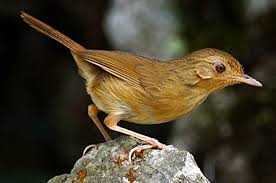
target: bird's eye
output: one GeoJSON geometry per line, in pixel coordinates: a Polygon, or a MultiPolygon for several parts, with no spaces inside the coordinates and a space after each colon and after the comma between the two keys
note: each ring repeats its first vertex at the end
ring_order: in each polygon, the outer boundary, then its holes
{"type": "Polygon", "coordinates": [[[215,65],[215,68],[218,73],[221,73],[225,71],[226,70],[225,66],[221,63],[219,63],[215,65]]]}

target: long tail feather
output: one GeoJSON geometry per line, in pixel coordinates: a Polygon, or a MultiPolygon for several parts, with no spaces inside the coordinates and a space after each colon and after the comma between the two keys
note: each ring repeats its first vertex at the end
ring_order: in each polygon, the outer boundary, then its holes
{"type": "Polygon", "coordinates": [[[85,48],[60,32],[56,30],[48,25],[41,21],[22,11],[21,10],[21,15],[20,15],[25,22],[38,31],[54,39],[62,44],[71,50],[72,52],[77,53],[77,52],[85,50],[85,48]]]}

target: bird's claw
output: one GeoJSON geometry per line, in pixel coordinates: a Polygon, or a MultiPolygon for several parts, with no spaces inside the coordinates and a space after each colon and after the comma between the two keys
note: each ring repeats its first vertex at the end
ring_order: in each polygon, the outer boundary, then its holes
{"type": "Polygon", "coordinates": [[[148,149],[150,149],[154,147],[155,146],[153,146],[149,144],[145,145],[140,145],[135,147],[131,149],[128,156],[129,162],[131,162],[132,156],[135,152],[135,154],[140,154],[143,150],[148,149]]]}
{"type": "Polygon", "coordinates": [[[141,145],[137,146],[130,150],[128,158],[131,163],[132,156],[135,152],[135,154],[138,154],[142,153],[143,150],[154,148],[163,149],[166,145],[159,142],[158,140],[152,138],[148,140],[147,143],[149,144],[141,145]]]}
{"type": "Polygon", "coordinates": [[[91,144],[87,146],[83,151],[83,155],[85,155],[91,148],[95,148],[97,146],[95,144],[91,144]]]}

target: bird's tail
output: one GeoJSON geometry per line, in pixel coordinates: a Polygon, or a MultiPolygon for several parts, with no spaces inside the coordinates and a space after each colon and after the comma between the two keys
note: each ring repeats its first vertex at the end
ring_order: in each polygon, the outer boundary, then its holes
{"type": "Polygon", "coordinates": [[[41,21],[22,11],[21,12],[21,17],[25,22],[38,31],[52,38],[65,46],[71,50],[72,52],[77,53],[77,52],[85,50],[85,48],[60,32],[56,30],[48,25],[41,21]]]}
{"type": "Polygon", "coordinates": [[[38,31],[48,36],[62,44],[66,47],[69,48],[79,68],[80,74],[87,80],[93,79],[95,76],[97,70],[96,66],[93,65],[85,61],[79,57],[79,53],[86,50],[85,48],[71,39],[60,32],[51,27],[45,23],[41,21],[22,11],[20,15],[25,22],[38,31]]]}

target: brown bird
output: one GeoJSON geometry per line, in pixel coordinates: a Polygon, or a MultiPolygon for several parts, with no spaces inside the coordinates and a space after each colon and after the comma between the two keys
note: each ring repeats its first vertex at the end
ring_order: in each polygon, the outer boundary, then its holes
{"type": "Polygon", "coordinates": [[[86,81],[86,88],[88,93],[91,97],[93,102],[88,108],[88,113],[104,137],[107,141],[111,139],[104,127],[97,117],[98,111],[103,111],[109,115],[104,119],[104,123],[109,129],[138,138],[149,144],[133,150],[139,150],[152,147],[163,148],[164,145],[153,138],[128,130],[117,125],[120,120],[124,120],[129,122],[146,125],[163,123],[170,121],[187,114],[203,102],[210,93],[227,86],[239,83],[245,83],[254,86],[262,87],[261,83],[249,76],[245,74],[242,67],[238,61],[228,53],[215,49],[203,49],[192,53],[182,58],[166,62],[116,51],[89,50],[74,41],[51,27],[22,11],[21,16],[25,22],[40,32],[54,39],[69,48],[77,64],[81,75],[86,81]]]}

